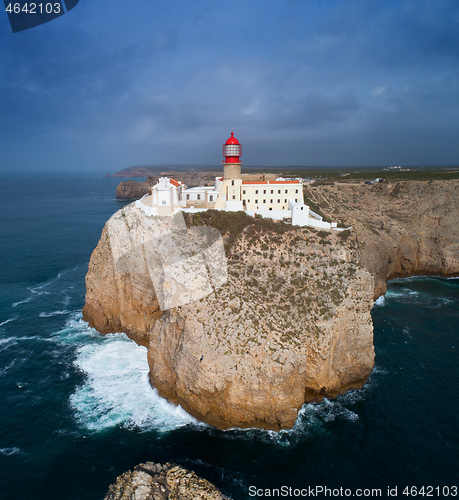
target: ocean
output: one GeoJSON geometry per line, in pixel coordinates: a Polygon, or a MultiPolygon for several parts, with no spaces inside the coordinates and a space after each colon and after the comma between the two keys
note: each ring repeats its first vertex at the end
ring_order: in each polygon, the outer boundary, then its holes
{"type": "Polygon", "coordinates": [[[345,493],[387,498],[387,490],[414,493],[423,487],[435,497],[457,496],[459,472],[459,280],[426,277],[392,280],[385,297],[379,298],[373,309],[376,366],[364,388],[319,404],[303,406],[293,430],[277,432],[254,429],[221,431],[199,422],[178,407],[168,404],[149,386],[146,349],[135,344],[123,334],[100,335],[82,320],[87,265],[107,219],[126,203],[114,200],[118,179],[66,174],[0,177],[1,264],[0,279],[0,499],[100,500],[118,475],[143,461],[175,462],[206,478],[235,500],[266,497],[269,492],[309,493],[308,488],[328,487],[334,497],[341,487],[345,493]]]}

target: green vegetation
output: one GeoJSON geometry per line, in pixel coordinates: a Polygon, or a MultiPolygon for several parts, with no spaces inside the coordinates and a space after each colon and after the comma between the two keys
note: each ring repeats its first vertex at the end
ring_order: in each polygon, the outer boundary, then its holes
{"type": "Polygon", "coordinates": [[[202,225],[211,226],[219,229],[223,235],[227,233],[234,237],[239,236],[246,228],[250,228],[246,232],[248,236],[256,235],[258,237],[263,233],[271,231],[279,235],[283,234],[290,230],[294,229],[291,225],[269,219],[261,218],[253,218],[242,211],[234,212],[220,211],[211,209],[204,212],[200,212],[195,214],[185,213],[185,221],[188,227],[202,225]]]}
{"type": "Polygon", "coordinates": [[[350,234],[350,230],[348,229],[349,230],[345,230],[338,233],[338,237],[342,239],[343,241],[347,240],[350,234]]]}
{"type": "MultiPolygon", "coordinates": [[[[394,169],[386,170],[389,165],[385,167],[288,167],[269,168],[263,167],[263,173],[275,173],[286,178],[293,178],[298,177],[315,179],[318,185],[322,184],[327,185],[336,182],[359,182],[365,180],[371,180],[377,177],[385,179],[386,181],[407,180],[437,180],[454,179],[459,178],[459,165],[429,166],[408,166],[409,170],[394,169]]],[[[260,173],[262,169],[244,167],[244,173],[260,173]]],[[[316,211],[311,204],[311,210],[316,211]]]]}

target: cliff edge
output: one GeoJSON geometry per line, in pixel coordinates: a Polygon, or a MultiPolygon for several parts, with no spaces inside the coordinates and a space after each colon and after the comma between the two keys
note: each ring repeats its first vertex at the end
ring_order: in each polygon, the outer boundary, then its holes
{"type": "Polygon", "coordinates": [[[459,275],[459,179],[439,181],[406,181],[385,183],[376,183],[372,185],[345,183],[335,183],[331,185],[314,185],[305,190],[308,197],[326,214],[334,219],[338,218],[352,226],[358,242],[360,262],[375,278],[375,299],[386,292],[386,281],[394,278],[415,275],[434,275],[446,277],[459,275]]]}
{"type": "MultiPolygon", "coordinates": [[[[111,250],[107,222],[98,245],[92,254],[86,279],[86,304],[83,311],[84,318],[101,333],[123,331],[147,348],[151,382],[163,396],[180,405],[197,418],[220,428],[237,427],[259,427],[277,429],[292,427],[304,402],[331,396],[363,385],[374,365],[373,330],[370,312],[373,305],[374,283],[372,275],[360,265],[356,238],[346,233],[317,232],[310,228],[299,228],[263,219],[253,219],[245,214],[210,211],[188,217],[188,225],[206,224],[220,229],[226,243],[228,266],[228,282],[213,293],[193,303],[161,312],[150,274],[125,274],[116,269],[111,250]]],[[[131,204],[112,216],[125,222],[124,231],[142,233],[150,223],[144,213],[131,204]]]]}

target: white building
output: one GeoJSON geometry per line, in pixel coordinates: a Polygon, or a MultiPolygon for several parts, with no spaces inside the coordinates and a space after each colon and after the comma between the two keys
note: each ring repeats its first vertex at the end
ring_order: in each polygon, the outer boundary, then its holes
{"type": "Polygon", "coordinates": [[[223,155],[226,159],[223,163],[224,175],[215,179],[214,186],[201,186],[187,189],[185,185],[176,180],[165,177],[160,178],[158,184],[152,188],[152,192],[136,202],[136,205],[150,215],[172,215],[178,211],[195,212],[213,209],[231,211],[244,211],[253,216],[257,214],[273,219],[280,220],[291,218],[292,224],[300,226],[310,226],[326,229],[336,228],[336,223],[330,223],[323,221],[321,216],[310,210],[303,200],[303,186],[302,179],[285,179],[249,181],[242,180],[240,158],[242,154],[242,147],[232,132],[230,137],[223,146],[223,155]]]}
{"type": "Polygon", "coordinates": [[[185,186],[179,181],[165,177],[160,177],[157,184],[152,187],[151,193],[146,195],[140,200],[136,201],[136,206],[145,211],[147,215],[160,216],[171,216],[183,208],[180,203],[181,191],[185,186]]]}

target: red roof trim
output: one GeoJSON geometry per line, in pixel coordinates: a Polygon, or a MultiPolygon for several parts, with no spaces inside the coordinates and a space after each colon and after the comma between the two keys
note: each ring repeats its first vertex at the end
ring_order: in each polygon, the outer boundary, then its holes
{"type": "Polygon", "coordinates": [[[170,183],[173,185],[177,187],[180,186],[181,183],[178,181],[174,179],[170,179],[170,183]]]}

